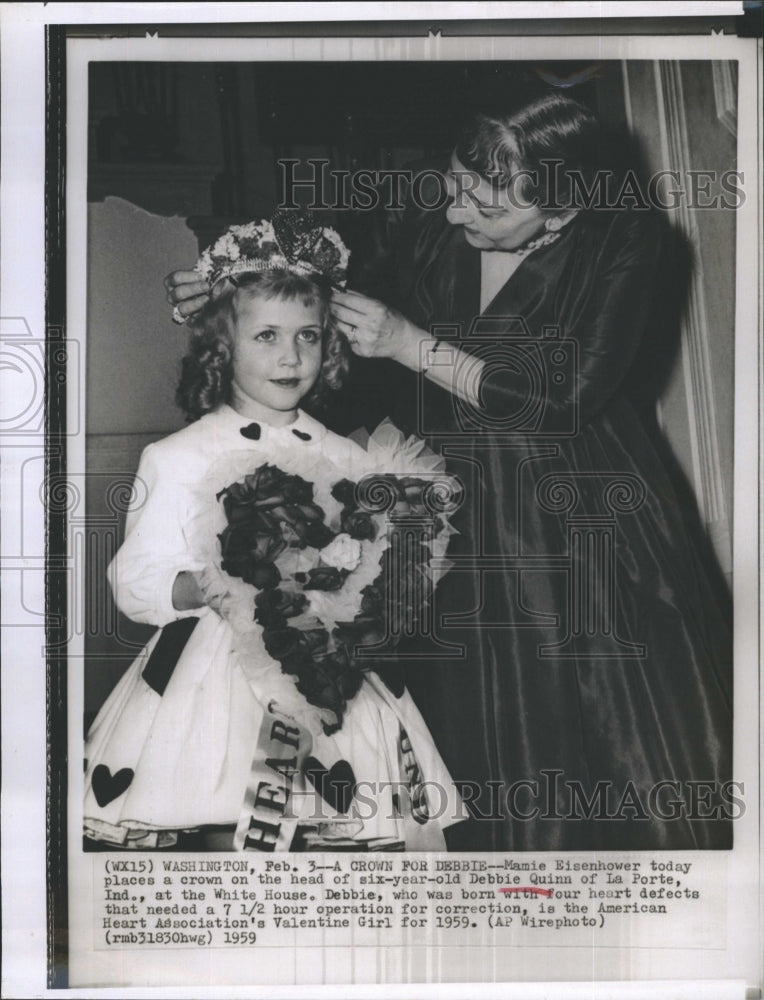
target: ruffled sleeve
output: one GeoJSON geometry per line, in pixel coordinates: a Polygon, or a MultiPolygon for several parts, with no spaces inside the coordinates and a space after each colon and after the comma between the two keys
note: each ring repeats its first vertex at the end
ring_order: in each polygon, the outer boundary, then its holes
{"type": "Polygon", "coordinates": [[[200,613],[197,608],[179,612],[172,604],[173,583],[181,571],[195,572],[203,568],[204,562],[191,551],[184,529],[190,518],[191,493],[172,474],[181,467],[176,456],[162,455],[156,445],[150,445],[143,451],[136,476],[136,505],[127,515],[124,543],[106,572],[117,604],[124,614],[138,622],[159,626],[200,613]]]}

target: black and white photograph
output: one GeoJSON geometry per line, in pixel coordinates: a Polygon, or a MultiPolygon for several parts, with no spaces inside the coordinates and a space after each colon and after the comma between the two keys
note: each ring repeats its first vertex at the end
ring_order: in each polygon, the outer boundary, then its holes
{"type": "Polygon", "coordinates": [[[440,848],[460,851],[730,849],[739,793],[733,784],[731,549],[735,211],[745,194],[735,158],[736,68],[733,63],[629,62],[451,62],[427,69],[436,107],[421,64],[91,63],[89,67],[87,446],[89,509],[104,524],[93,551],[108,554],[112,565],[88,564],[89,619],[99,621],[111,594],[126,620],[86,645],[85,712],[99,711],[88,731],[85,833],[95,844],[151,848],[215,839],[230,849],[253,765],[264,780],[275,720],[261,714],[272,700],[303,725],[279,756],[298,772],[292,796],[316,788],[329,816],[325,832],[294,816],[288,835],[270,801],[247,835],[264,850],[291,850],[308,835],[315,847],[418,849],[403,832],[418,800],[441,836],[440,848]],[[462,494],[440,549],[451,565],[429,594],[380,566],[389,530],[353,487],[366,473],[426,478],[390,502],[402,545],[421,506],[421,550],[399,564],[431,581],[437,511],[426,508],[424,485],[442,468],[462,494]],[[394,820],[393,789],[409,769],[400,743],[408,737],[417,782],[394,820]],[[669,95],[665,151],[647,129],[654,103],[669,95]],[[126,529],[104,519],[104,498],[115,515],[137,468],[126,529]],[[277,331],[292,327],[299,337],[294,355],[244,345],[278,343],[277,331]],[[369,460],[345,441],[361,428],[369,439],[369,460]],[[349,808],[358,782],[374,806],[349,808]]]}
{"type": "MultiPolygon", "coordinates": [[[[183,989],[389,985],[427,988],[525,985],[541,998],[585,982],[595,996],[741,996],[760,981],[758,662],[761,33],[755,19],[693,5],[698,17],[623,23],[461,17],[351,16],[376,4],[326,5],[328,22],[257,18],[209,22],[170,3],[166,23],[49,23],[46,38],[44,324],[3,308],[3,365],[17,380],[31,358],[46,387],[44,420],[31,405],[8,409],[6,482],[45,526],[43,731],[49,990],[183,989]]],[[[9,606],[21,625],[36,593],[22,524],[9,606]]]]}

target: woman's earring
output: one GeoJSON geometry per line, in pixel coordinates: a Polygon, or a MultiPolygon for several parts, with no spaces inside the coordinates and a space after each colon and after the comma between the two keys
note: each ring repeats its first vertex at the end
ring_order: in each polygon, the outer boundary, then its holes
{"type": "Polygon", "coordinates": [[[563,220],[559,217],[553,217],[547,219],[544,224],[546,232],[556,232],[560,231],[563,225],[563,220]]]}

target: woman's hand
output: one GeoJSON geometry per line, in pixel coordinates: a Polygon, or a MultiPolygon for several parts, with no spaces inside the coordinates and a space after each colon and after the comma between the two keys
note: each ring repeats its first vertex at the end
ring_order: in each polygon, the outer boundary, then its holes
{"type": "Polygon", "coordinates": [[[199,311],[209,299],[210,291],[207,282],[195,271],[176,271],[165,277],[164,284],[167,294],[167,300],[174,308],[173,317],[178,321],[182,322],[199,311]]]}
{"type": "Polygon", "coordinates": [[[353,291],[335,291],[332,296],[331,309],[340,329],[346,336],[354,353],[362,357],[377,358],[389,358],[415,369],[419,366],[419,342],[428,338],[428,334],[418,328],[399,312],[374,299],[353,291]]]}

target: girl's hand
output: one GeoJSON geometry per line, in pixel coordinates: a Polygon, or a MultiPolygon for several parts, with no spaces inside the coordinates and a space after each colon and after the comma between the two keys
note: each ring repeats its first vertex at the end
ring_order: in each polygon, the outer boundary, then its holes
{"type": "Polygon", "coordinates": [[[180,321],[187,319],[199,311],[209,299],[210,291],[206,281],[200,277],[196,271],[181,271],[173,272],[164,278],[164,282],[168,302],[174,306],[174,317],[176,313],[180,321]]]}
{"type": "Polygon", "coordinates": [[[175,579],[172,591],[172,605],[178,612],[200,608],[205,605],[205,599],[196,574],[190,571],[180,571],[175,579]]]}
{"type": "Polygon", "coordinates": [[[332,296],[331,309],[340,329],[346,336],[354,353],[362,357],[379,358],[389,358],[415,368],[418,355],[419,341],[428,336],[400,313],[381,302],[352,291],[335,291],[332,296]]]}

